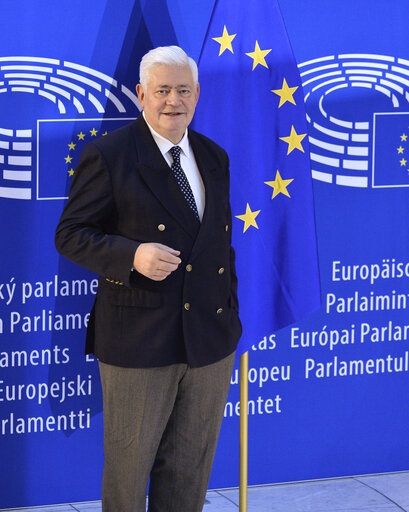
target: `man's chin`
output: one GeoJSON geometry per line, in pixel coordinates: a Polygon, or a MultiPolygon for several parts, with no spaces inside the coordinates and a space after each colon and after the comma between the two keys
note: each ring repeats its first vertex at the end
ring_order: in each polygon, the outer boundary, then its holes
{"type": "Polygon", "coordinates": [[[187,127],[186,120],[179,119],[179,122],[170,120],[171,121],[163,124],[162,135],[170,140],[174,141],[175,139],[180,140],[183,136],[185,132],[187,127]]]}

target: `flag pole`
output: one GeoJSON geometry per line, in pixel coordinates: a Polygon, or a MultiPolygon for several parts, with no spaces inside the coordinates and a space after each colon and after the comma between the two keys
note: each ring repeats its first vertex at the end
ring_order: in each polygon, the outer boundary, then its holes
{"type": "Polygon", "coordinates": [[[248,476],[248,351],[240,356],[240,468],[239,491],[239,512],[247,512],[247,498],[248,476]]]}

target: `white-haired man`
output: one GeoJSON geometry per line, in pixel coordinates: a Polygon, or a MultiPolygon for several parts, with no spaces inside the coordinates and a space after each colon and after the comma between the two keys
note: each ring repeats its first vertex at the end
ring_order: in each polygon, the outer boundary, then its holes
{"type": "Polygon", "coordinates": [[[142,58],[137,92],[143,111],[136,121],[86,146],[75,173],[69,198],[56,231],[56,245],[60,253],[78,264],[99,274],[99,287],[87,330],[86,352],[95,354],[99,361],[104,403],[104,464],[102,498],[104,512],[144,512],[147,483],[149,478],[149,512],[198,512],[202,510],[228,391],[235,349],[242,330],[238,316],[237,286],[231,237],[228,158],[225,152],[211,140],[187,128],[193,116],[199,93],[196,63],[176,46],[152,49],[142,58]]]}

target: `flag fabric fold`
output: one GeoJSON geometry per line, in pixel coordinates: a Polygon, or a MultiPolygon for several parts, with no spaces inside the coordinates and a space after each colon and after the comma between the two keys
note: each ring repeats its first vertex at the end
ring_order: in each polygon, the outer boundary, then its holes
{"type": "Polygon", "coordinates": [[[277,1],[251,3],[227,0],[217,0],[199,60],[199,77],[201,92],[193,127],[213,139],[228,151],[230,160],[233,243],[236,253],[236,264],[239,281],[240,314],[244,329],[238,352],[243,353],[265,336],[305,317],[320,306],[320,293],[311,174],[305,109],[300,77],[277,1]]]}

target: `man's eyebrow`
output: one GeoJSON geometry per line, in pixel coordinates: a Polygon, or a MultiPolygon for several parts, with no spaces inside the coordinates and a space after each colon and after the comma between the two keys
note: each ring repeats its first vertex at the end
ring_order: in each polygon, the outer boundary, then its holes
{"type": "MultiPolygon", "coordinates": [[[[191,85],[187,84],[180,84],[176,85],[176,88],[191,88],[191,85]]],[[[165,88],[170,89],[173,87],[167,84],[160,84],[156,87],[159,88],[165,88]]]]}

